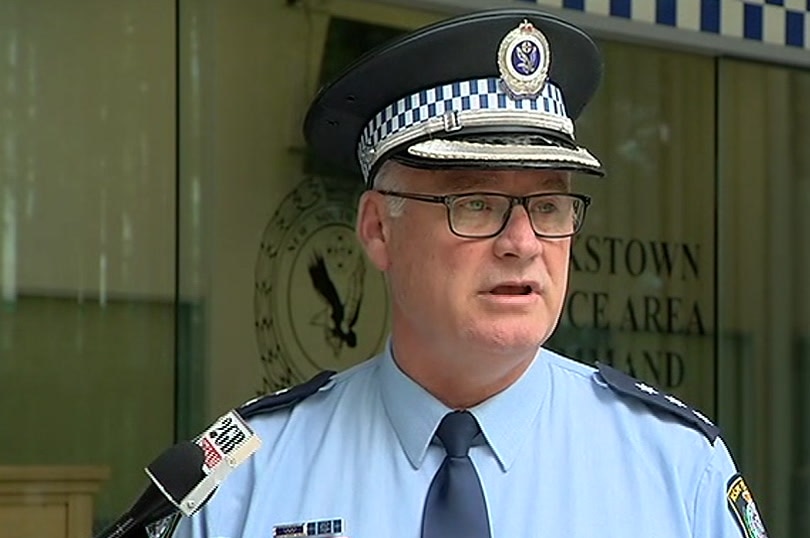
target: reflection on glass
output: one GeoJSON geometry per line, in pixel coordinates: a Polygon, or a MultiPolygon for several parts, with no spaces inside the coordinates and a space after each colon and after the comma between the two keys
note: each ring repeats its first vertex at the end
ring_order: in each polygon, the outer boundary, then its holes
{"type": "Polygon", "coordinates": [[[573,246],[569,292],[560,326],[549,345],[587,363],[606,362],[674,394],[710,415],[715,415],[714,298],[714,155],[704,149],[714,146],[713,116],[714,85],[713,62],[702,56],[603,42],[606,70],[602,87],[578,123],[577,139],[605,161],[606,179],[583,177],[576,180],[573,190],[594,196],[586,221],[573,246]]]}
{"type": "Polygon", "coordinates": [[[738,449],[745,466],[753,470],[750,480],[761,498],[762,510],[772,536],[810,536],[810,516],[805,506],[810,490],[810,358],[808,347],[810,332],[810,248],[810,220],[807,209],[810,204],[810,108],[805,97],[810,93],[810,72],[738,61],[723,60],[720,65],[720,87],[719,268],[720,329],[721,407],[727,436],[738,449]]]}
{"type": "Polygon", "coordinates": [[[172,4],[153,5],[135,1],[108,3],[86,0],[66,3],[43,0],[9,0],[0,6],[0,167],[0,390],[4,403],[0,429],[10,433],[0,445],[0,464],[28,469],[32,466],[97,466],[110,472],[96,500],[98,519],[109,519],[125,508],[146,482],[141,468],[173,439],[174,261],[174,98],[172,48],[174,42],[172,4]]]}

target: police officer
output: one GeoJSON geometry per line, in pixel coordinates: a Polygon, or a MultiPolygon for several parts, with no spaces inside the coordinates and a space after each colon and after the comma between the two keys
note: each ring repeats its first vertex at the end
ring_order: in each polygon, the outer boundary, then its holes
{"type": "Polygon", "coordinates": [[[269,396],[240,410],[264,442],[257,454],[229,478],[201,512],[181,523],[177,536],[200,538],[268,538],[272,536],[350,536],[354,538],[565,537],[747,538],[766,535],[750,493],[712,422],[676,399],[608,367],[591,368],[542,348],[558,322],[566,293],[572,239],[582,225],[590,199],[571,190],[571,173],[603,174],[599,159],[575,142],[574,121],[598,88],[602,63],[597,47],[580,28],[526,6],[468,14],[416,31],[364,57],[318,94],[304,122],[307,139],[319,157],[363,174],[368,188],[358,203],[357,235],[370,261],[386,275],[391,297],[392,333],[383,354],[339,374],[322,376],[293,390],[295,405],[279,408],[277,396],[269,396]]]}

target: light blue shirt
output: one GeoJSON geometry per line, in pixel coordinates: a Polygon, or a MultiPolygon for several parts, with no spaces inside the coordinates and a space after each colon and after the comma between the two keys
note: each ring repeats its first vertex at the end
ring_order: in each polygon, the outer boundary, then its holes
{"type": "MultiPolygon", "coordinates": [[[[615,393],[594,369],[542,349],[524,375],[506,390],[472,409],[486,440],[469,451],[485,491],[493,538],[533,537],[608,538],[651,536],[658,538],[739,538],[743,535],[726,502],[726,485],[737,471],[721,439],[712,442],[698,430],[665,411],[655,411],[641,401],[615,393]]],[[[264,442],[259,452],[232,473],[200,512],[182,521],[175,535],[181,538],[272,538],[274,526],[341,518],[344,536],[355,538],[419,538],[424,500],[430,483],[444,456],[443,448],[431,442],[436,427],[449,409],[401,372],[389,351],[335,376],[326,386],[294,407],[254,417],[249,423],[264,442]]]]}

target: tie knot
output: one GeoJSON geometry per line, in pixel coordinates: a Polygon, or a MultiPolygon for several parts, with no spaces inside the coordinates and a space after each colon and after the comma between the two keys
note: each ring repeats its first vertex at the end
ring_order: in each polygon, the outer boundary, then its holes
{"type": "Polygon", "coordinates": [[[444,416],[437,429],[436,434],[444,447],[448,455],[452,457],[463,457],[467,455],[470,446],[474,438],[479,433],[480,428],[474,416],[466,411],[454,411],[444,416]]]}

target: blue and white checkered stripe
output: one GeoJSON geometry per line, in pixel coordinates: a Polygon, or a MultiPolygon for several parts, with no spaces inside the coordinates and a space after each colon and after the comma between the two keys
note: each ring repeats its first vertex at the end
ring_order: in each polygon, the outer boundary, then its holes
{"type": "Polygon", "coordinates": [[[596,15],[612,17],[677,28],[683,30],[714,34],[784,46],[810,49],[810,0],[522,0],[530,3],[574,10],[596,15]]]}
{"type": "MultiPolygon", "coordinates": [[[[358,148],[361,165],[366,173],[373,159],[373,155],[389,140],[398,136],[407,140],[407,132],[412,131],[415,138],[422,134],[439,131],[447,127],[437,121],[430,129],[426,125],[434,120],[442,120],[448,113],[477,114],[488,117],[487,123],[499,125],[498,112],[505,118],[508,113],[519,111],[527,118],[544,119],[562,127],[562,131],[573,139],[573,124],[567,114],[561,90],[551,82],[547,82],[538,96],[515,99],[503,88],[499,78],[491,77],[450,83],[434,88],[426,89],[398,100],[385,108],[374,117],[363,130],[358,148]]],[[[520,123],[521,119],[511,115],[507,121],[520,123]]]]}

